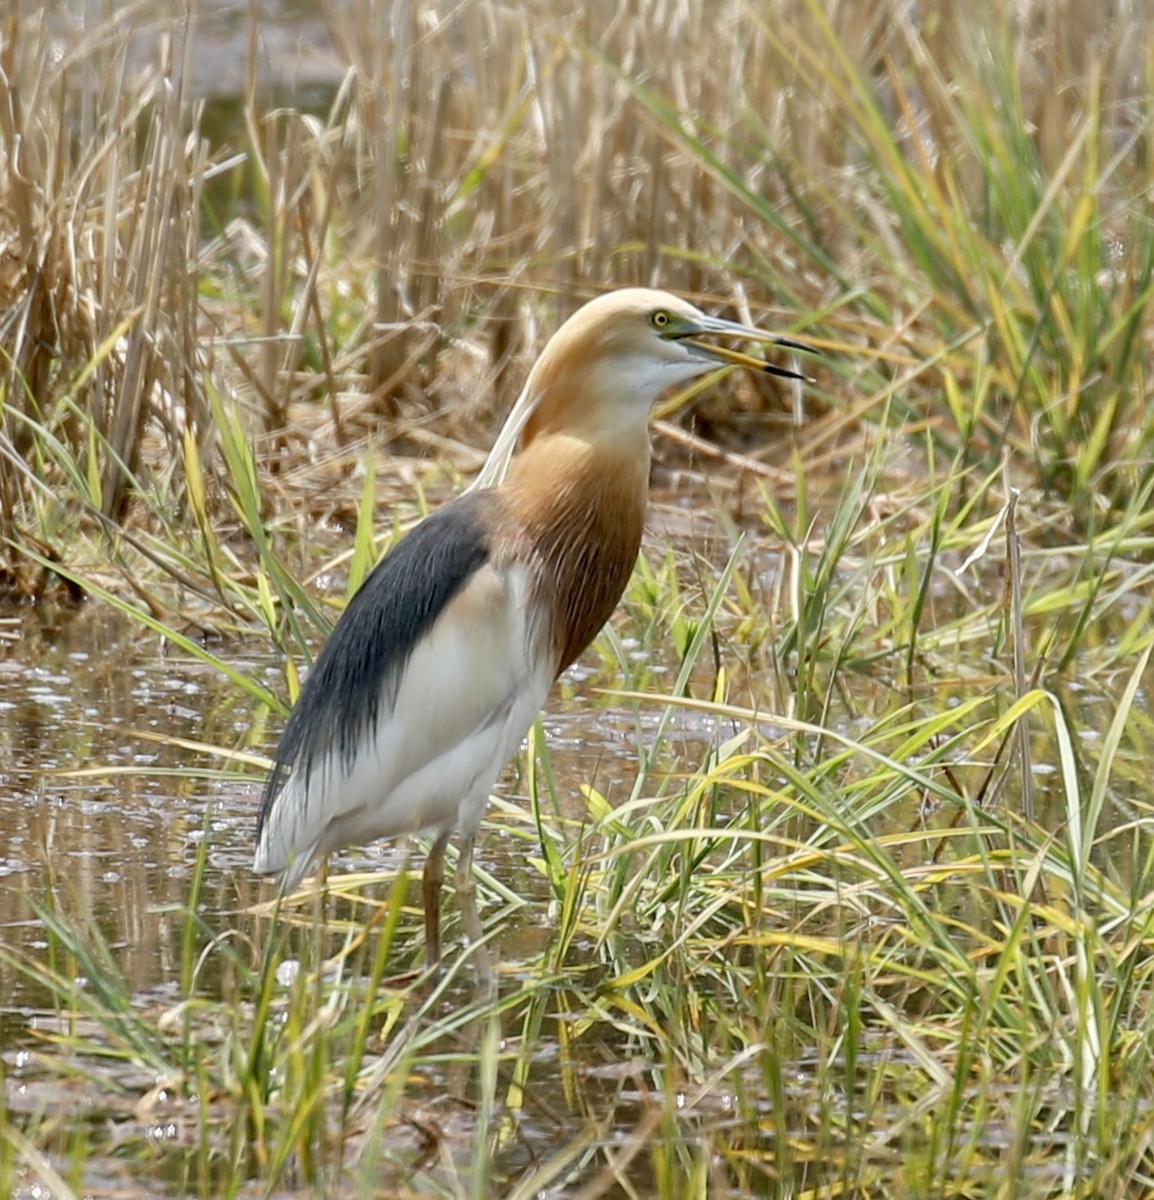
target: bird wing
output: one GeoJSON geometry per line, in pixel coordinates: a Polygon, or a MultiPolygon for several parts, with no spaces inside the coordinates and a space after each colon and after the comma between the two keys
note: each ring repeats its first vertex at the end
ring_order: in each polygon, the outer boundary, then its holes
{"type": "Polygon", "coordinates": [[[481,801],[477,821],[492,783],[543,703],[555,673],[529,602],[530,572],[522,562],[495,562],[488,533],[500,516],[496,494],[483,491],[460,498],[423,521],[381,561],[352,600],[318,658],[286,726],[262,802],[255,869],[262,873],[286,871],[290,883],[301,877],[316,854],[351,842],[457,823],[462,803],[481,801]]]}

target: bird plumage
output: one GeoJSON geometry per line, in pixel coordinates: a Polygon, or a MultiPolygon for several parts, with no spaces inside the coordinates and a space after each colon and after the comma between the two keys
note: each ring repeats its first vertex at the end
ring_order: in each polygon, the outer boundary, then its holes
{"type": "Polygon", "coordinates": [[[353,598],[309,674],[282,737],[260,809],[255,871],[280,874],[293,887],[317,856],[348,844],[427,829],[438,833],[424,883],[431,959],[438,953],[435,905],[444,843],[453,828],[462,831],[469,851],[493,785],[543,704],[555,677],[579,656],[614,610],[635,563],[644,524],[649,470],[648,412],[663,391],[731,361],[790,376],[794,373],[698,340],[704,333],[783,340],[709,317],[673,295],[646,289],[627,289],[594,299],[566,322],[542,351],[481,475],[481,484],[424,520],[386,555],[353,598]]]}
{"type": "MultiPolygon", "coordinates": [[[[494,552],[489,531],[504,503],[492,490],[463,497],[428,517],[383,558],[350,602],[310,674],[283,733],[261,806],[255,869],[260,873],[286,872],[286,886],[295,886],[316,856],[352,843],[456,823],[460,806],[484,800],[507,755],[490,770],[489,756],[502,750],[501,723],[517,710],[517,698],[527,689],[542,702],[551,682],[537,666],[539,633],[528,614],[529,573],[508,553],[494,552]]],[[[520,729],[512,737],[510,755],[525,732],[520,729]]]]}

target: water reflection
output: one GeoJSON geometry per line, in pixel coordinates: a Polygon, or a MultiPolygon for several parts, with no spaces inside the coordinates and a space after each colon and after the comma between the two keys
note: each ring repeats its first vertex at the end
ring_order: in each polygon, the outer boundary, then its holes
{"type": "MultiPolygon", "coordinates": [[[[198,746],[266,752],[279,722],[211,667],[168,649],[153,635],[143,637],[111,611],[94,603],[57,628],[47,628],[30,612],[0,645],[0,825],[6,832],[0,851],[0,923],[7,946],[43,957],[47,942],[33,902],[58,904],[63,912],[92,918],[116,955],[118,967],[134,994],[163,989],[178,976],[179,931],[199,853],[208,839],[202,914],[209,926],[259,927],[244,912],[273,890],[251,874],[253,826],[263,775],[240,765],[220,775],[214,758],[198,746]]],[[[627,799],[636,771],[636,721],[625,706],[589,694],[589,667],[575,672],[551,702],[545,720],[561,817],[579,821],[584,810],[576,781],[587,782],[615,804],[627,799]]],[[[501,926],[501,959],[507,966],[534,961],[548,937],[548,893],[537,865],[539,845],[516,762],[498,784],[508,802],[494,807],[478,848],[477,864],[511,894],[531,901],[501,926]]],[[[365,889],[370,898],[382,897],[407,859],[403,842],[348,848],[332,858],[332,872],[378,871],[383,878],[365,889]]],[[[282,669],[266,644],[255,638],[223,649],[233,665],[279,690],[282,669]]],[[[27,978],[0,959],[0,981],[12,1006],[45,1004],[27,978]]],[[[683,746],[709,735],[689,718],[673,742],[683,746]]],[[[333,918],[363,919],[363,913],[333,900],[333,918]]],[[[419,919],[413,920],[413,945],[419,959],[419,919]]],[[[651,729],[658,716],[646,712],[641,728],[651,729]]]]}
{"type": "MultiPolygon", "coordinates": [[[[35,952],[45,944],[30,901],[57,898],[64,910],[92,916],[115,951],[129,985],[144,991],[166,976],[170,963],[168,907],[182,905],[206,821],[223,842],[246,836],[252,819],[253,787],[240,776],[228,786],[206,789],[197,778],[205,758],[171,740],[181,738],[243,748],[255,723],[252,703],[221,683],[208,666],[167,656],[156,638],[145,639],[105,609],[85,607],[60,628],[48,629],[31,613],[20,623],[20,636],[0,646],[0,770],[4,780],[0,817],[6,835],[0,857],[0,919],[8,946],[35,952]]],[[[31,1003],[26,980],[0,964],[7,997],[31,1003]]],[[[216,902],[232,907],[240,901],[244,883],[231,882],[216,902]]]]}

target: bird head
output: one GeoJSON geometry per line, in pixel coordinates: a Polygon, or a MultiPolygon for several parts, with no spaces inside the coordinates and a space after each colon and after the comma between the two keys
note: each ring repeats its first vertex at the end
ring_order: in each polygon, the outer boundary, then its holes
{"type": "Polygon", "coordinates": [[[711,317],[683,299],[663,291],[629,287],[594,298],[575,313],[554,333],[531,371],[525,387],[505,423],[475,487],[499,483],[517,444],[525,445],[544,433],[563,433],[606,441],[645,436],[650,408],[663,393],[718,368],[735,365],[788,378],[804,379],[802,374],[709,339],[718,337],[772,344],[803,351],[810,350],[801,343],[728,320],[711,317]]]}

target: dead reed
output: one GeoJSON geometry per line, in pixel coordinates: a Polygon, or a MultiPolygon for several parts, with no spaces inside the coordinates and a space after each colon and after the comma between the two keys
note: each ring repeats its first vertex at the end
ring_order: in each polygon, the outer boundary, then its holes
{"type": "MultiPolygon", "coordinates": [[[[369,439],[409,457],[475,462],[455,448],[462,434],[482,444],[545,332],[592,290],[655,281],[763,320],[799,320],[830,347],[827,412],[819,401],[799,441],[813,457],[837,453],[886,402],[928,423],[947,445],[988,462],[1008,448],[1033,461],[1040,481],[1076,498],[1131,486],[1146,443],[1143,323],[1154,239],[1145,220],[1148,14],[1137,4],[1024,5],[977,21],[966,6],[940,3],[920,26],[903,5],[744,4],[731,0],[712,6],[589,4],[573,15],[539,4],[326,5],[333,85],[320,112],[267,106],[257,19],[252,18],[240,120],[214,143],[206,136],[202,95],[220,15],[204,4],[182,25],[150,11],[149,35],[131,37],[133,10],[75,31],[28,3],[6,10],[0,55],[0,386],[4,400],[0,511],[10,569],[22,543],[68,558],[77,516],[91,529],[156,524],[149,509],[190,510],[178,465],[196,447],[214,514],[229,492],[206,392],[210,380],[239,411],[261,475],[289,480],[265,502],[314,517],[344,506],[323,478],[369,439]]],[[[773,457],[756,414],[781,403],[768,383],[701,414],[712,438],[740,437],[755,458],[773,457]]]]}

